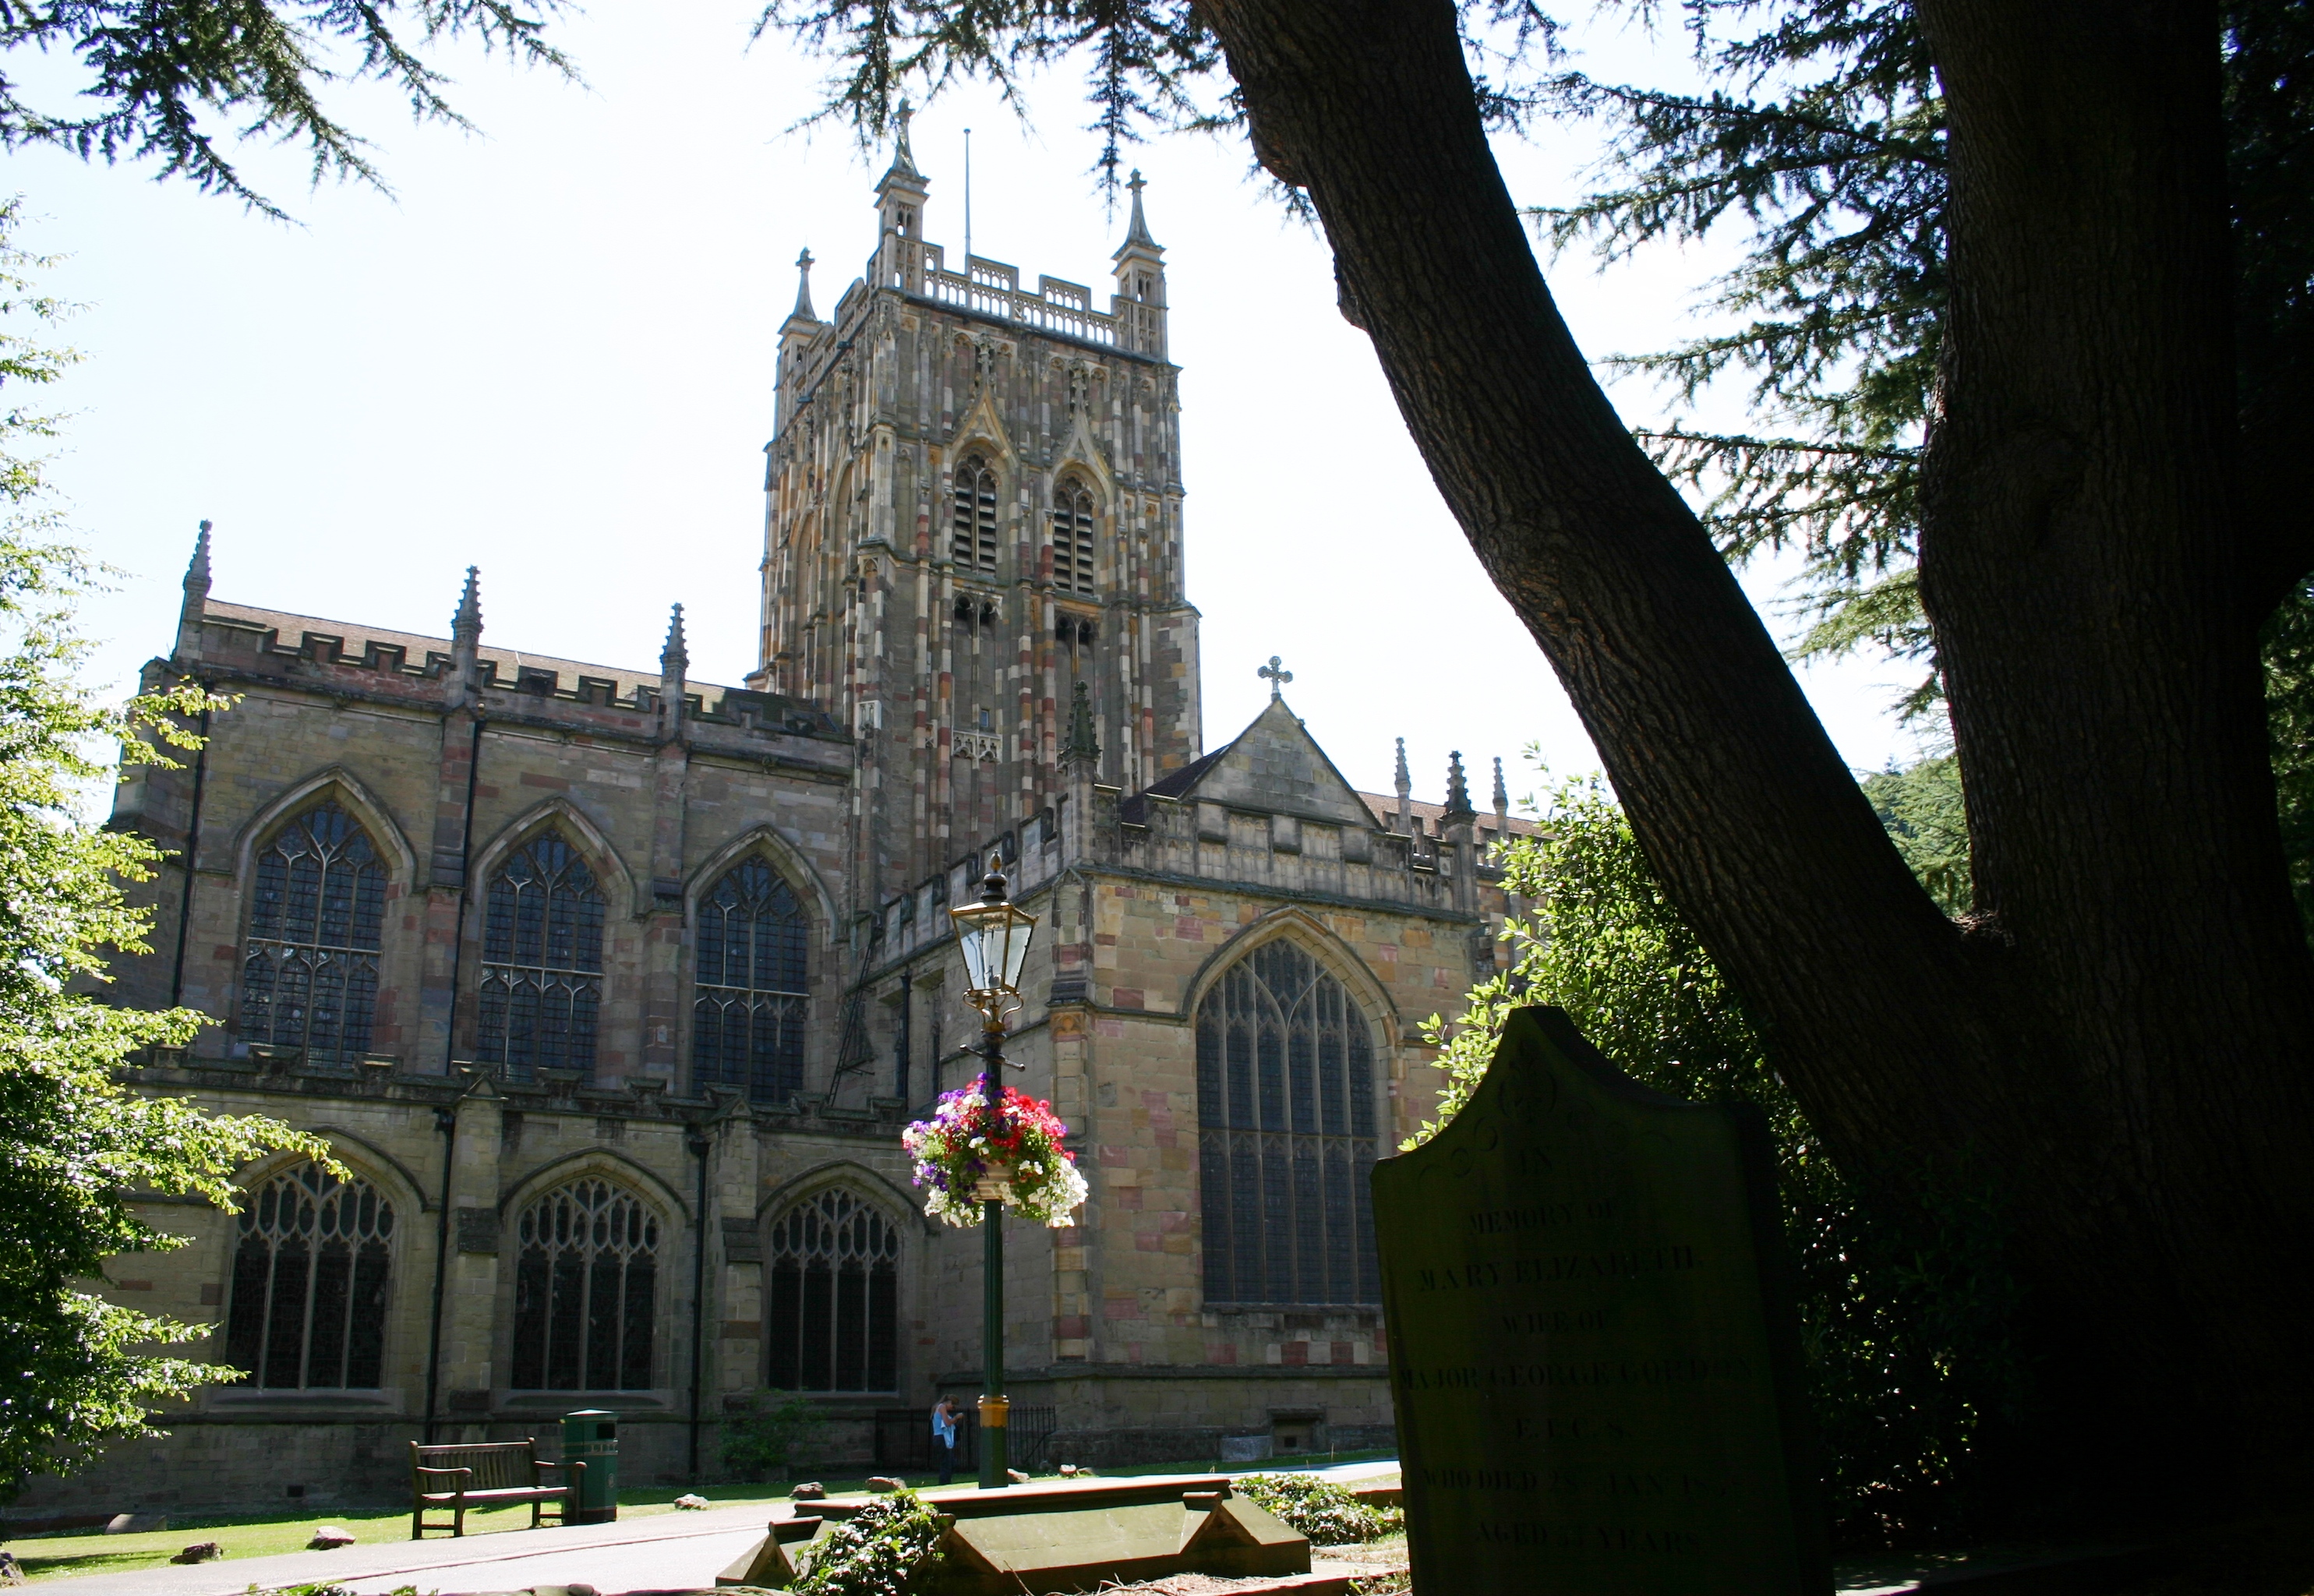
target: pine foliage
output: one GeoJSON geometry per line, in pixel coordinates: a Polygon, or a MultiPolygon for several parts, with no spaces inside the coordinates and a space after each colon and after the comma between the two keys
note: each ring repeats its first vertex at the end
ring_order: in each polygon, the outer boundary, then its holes
{"type": "Polygon", "coordinates": [[[232,197],[269,216],[284,214],[248,183],[227,150],[232,140],[252,138],[305,147],[314,181],[349,178],[384,187],[367,146],[326,102],[333,89],[350,83],[378,82],[401,93],[416,119],[468,125],[445,97],[447,80],[420,52],[450,40],[473,38],[489,50],[575,76],[570,62],[544,36],[547,19],[566,8],[566,0],[538,0],[537,13],[507,0],[10,0],[0,5],[0,50],[31,51],[74,62],[77,105],[32,92],[19,75],[0,73],[0,146],[51,145],[87,159],[158,163],[161,176],[187,178],[203,191],[232,197]]]}

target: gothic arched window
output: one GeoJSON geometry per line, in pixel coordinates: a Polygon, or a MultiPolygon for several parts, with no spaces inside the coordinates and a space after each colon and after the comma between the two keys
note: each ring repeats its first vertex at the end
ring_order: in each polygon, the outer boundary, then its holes
{"type": "Polygon", "coordinates": [[[962,569],[994,571],[997,563],[997,478],[985,458],[974,454],[956,468],[952,488],[951,560],[962,569]]]}
{"type": "Polygon", "coordinates": [[[576,1390],[650,1389],[657,1258],[661,1230],[658,1217],[629,1191],[591,1177],[561,1187],[530,1204],[518,1221],[511,1385],[521,1389],[576,1390]]]}
{"type": "Polygon", "coordinates": [[[783,1213],[771,1227],[767,1267],[769,1386],[788,1390],[894,1391],[897,1389],[897,1267],[900,1248],[898,1229],[879,1211],[843,1188],[830,1188],[805,1199],[783,1213]]]}
{"type": "Polygon", "coordinates": [[[1206,1299],[1210,1302],[1288,1305],[1373,1304],[1379,1301],[1379,1281],[1367,1179],[1376,1151],[1373,1046],[1368,1021],[1344,985],[1299,945],[1281,938],[1253,950],[1208,991],[1196,1012],[1206,1299]]]}
{"type": "Polygon", "coordinates": [[[694,1083],[737,1086],[756,1101],[784,1101],[803,1089],[805,1027],[808,1014],[807,959],[808,920],[791,888],[763,860],[752,860],[734,867],[700,901],[697,914],[693,1058],[694,1083]]]}
{"type": "Polygon", "coordinates": [[[309,1063],[343,1063],[370,1049],[387,872],[367,832],[335,801],[325,801],[300,814],[273,835],[256,854],[252,910],[243,963],[239,1031],[243,1041],[303,1049],[309,1063]]]}
{"type": "Polygon", "coordinates": [[[584,860],[560,835],[549,831],[517,848],[492,876],[488,886],[477,1054],[514,1079],[529,1079],[538,1067],[576,1069],[591,1077],[595,1061],[596,1024],[602,989],[602,946],[605,900],[584,860]]]}
{"type": "Polygon", "coordinates": [[[1061,483],[1055,491],[1052,513],[1053,581],[1060,589],[1090,595],[1095,591],[1094,565],[1095,499],[1089,487],[1074,479],[1061,483]]]}
{"type": "Polygon", "coordinates": [[[251,1385],[265,1388],[376,1388],[380,1386],[393,1209],[370,1184],[358,1178],[341,1181],[316,1164],[305,1163],[271,1177],[251,1198],[240,1212],[225,1339],[226,1362],[249,1372],[251,1385]]]}

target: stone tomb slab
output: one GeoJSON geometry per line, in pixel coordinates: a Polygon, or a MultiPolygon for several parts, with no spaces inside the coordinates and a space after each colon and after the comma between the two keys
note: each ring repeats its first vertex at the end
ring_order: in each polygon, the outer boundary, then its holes
{"type": "MultiPolygon", "coordinates": [[[[962,1493],[933,1498],[928,1503],[942,1519],[941,1568],[927,1588],[941,1596],[1047,1596],[1188,1574],[1231,1577],[1305,1574],[1312,1570],[1309,1542],[1232,1488],[1227,1477],[1174,1478],[1156,1482],[1126,1481],[962,1493]]],[[[826,1524],[857,1513],[863,1501],[833,1499],[810,1504],[809,1514],[772,1522],[770,1535],[719,1576],[718,1585],[784,1588],[808,1569],[826,1524]]]]}
{"type": "Polygon", "coordinates": [[[1486,1077],[1465,1108],[1427,1144],[1374,1167],[1373,1198],[1414,1588],[1447,1596],[1549,1591],[1554,1596],[1822,1596],[1832,1585],[1813,1441],[1802,1395],[1798,1342],[1764,1119],[1751,1107],[1689,1105],[1647,1090],[1598,1054],[1560,1010],[1531,1007],[1512,1015],[1486,1077]]]}

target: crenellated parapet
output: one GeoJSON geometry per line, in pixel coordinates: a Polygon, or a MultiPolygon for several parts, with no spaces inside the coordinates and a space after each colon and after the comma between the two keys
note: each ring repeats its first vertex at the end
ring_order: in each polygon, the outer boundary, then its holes
{"type": "MultiPolygon", "coordinates": [[[[227,693],[256,685],[307,690],[342,699],[441,711],[464,688],[478,711],[494,719],[524,720],[622,739],[649,740],[658,727],[665,689],[663,674],[585,663],[481,644],[467,681],[457,658],[459,641],[208,599],[171,657],[147,667],[155,680],[197,679],[227,693]]],[[[685,735],[699,745],[781,755],[847,770],[850,737],[818,705],[783,694],[685,681],[681,721],[685,735]]]]}

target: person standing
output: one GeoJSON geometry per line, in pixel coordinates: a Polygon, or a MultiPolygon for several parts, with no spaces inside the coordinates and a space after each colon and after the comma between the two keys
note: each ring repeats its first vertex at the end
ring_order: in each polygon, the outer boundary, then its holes
{"type": "Polygon", "coordinates": [[[939,1483],[944,1486],[951,1483],[954,1471],[958,1415],[952,1397],[943,1394],[932,1410],[931,1421],[940,1473],[939,1483]]]}

